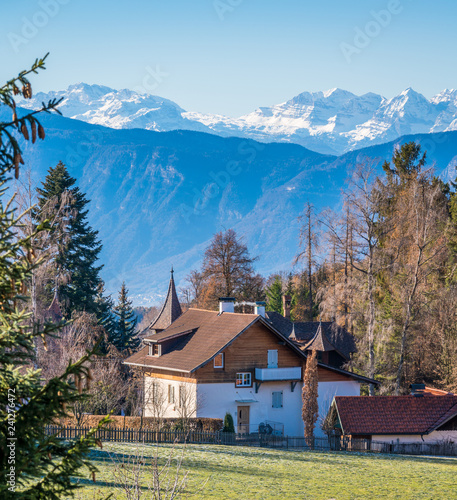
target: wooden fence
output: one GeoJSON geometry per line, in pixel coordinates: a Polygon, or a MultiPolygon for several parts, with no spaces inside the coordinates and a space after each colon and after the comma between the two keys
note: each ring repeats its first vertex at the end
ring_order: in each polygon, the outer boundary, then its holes
{"type": "MultiPolygon", "coordinates": [[[[369,452],[395,454],[446,456],[457,456],[457,443],[448,442],[432,443],[385,443],[372,441],[368,439],[355,439],[345,436],[333,436],[322,438],[315,438],[312,444],[303,437],[279,436],[255,433],[251,434],[241,434],[218,432],[190,431],[186,432],[179,431],[142,429],[116,428],[108,428],[97,431],[95,437],[103,441],[122,442],[169,443],[182,443],[251,446],[286,449],[291,450],[308,450],[369,452]]],[[[60,438],[67,440],[78,438],[86,435],[91,427],[75,427],[47,426],[46,430],[49,435],[56,435],[60,438]]]]}

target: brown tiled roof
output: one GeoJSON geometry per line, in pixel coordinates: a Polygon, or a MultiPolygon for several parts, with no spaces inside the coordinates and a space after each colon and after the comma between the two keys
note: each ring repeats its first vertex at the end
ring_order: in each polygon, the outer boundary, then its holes
{"type": "MultiPolygon", "coordinates": [[[[149,326],[147,330],[163,330],[170,326],[182,313],[181,307],[178,299],[173,276],[173,268],[171,271],[171,276],[166,299],[162,308],[158,315],[149,326]]],[[[145,332],[147,336],[147,331],[145,332]]]]}
{"type": "Polygon", "coordinates": [[[344,434],[360,434],[364,435],[383,434],[425,434],[429,433],[457,414],[457,395],[418,397],[410,395],[408,396],[339,396],[335,397],[335,403],[340,421],[344,434]]]}
{"type": "MultiPolygon", "coordinates": [[[[290,348],[306,359],[306,354],[298,347],[272,326],[270,322],[255,314],[221,313],[197,309],[189,309],[180,316],[172,325],[162,332],[148,336],[144,340],[147,344],[154,343],[159,343],[163,345],[163,354],[158,357],[148,355],[149,349],[148,345],[124,361],[126,364],[159,369],[177,371],[190,373],[209,361],[256,321],[260,321],[276,335],[283,339],[290,348]]],[[[378,382],[359,375],[329,366],[319,362],[319,365],[331,371],[337,372],[364,383],[372,383],[377,384],[378,382]]]]}
{"type": "Polygon", "coordinates": [[[309,343],[315,336],[320,325],[323,333],[327,339],[342,356],[348,360],[350,359],[350,354],[357,351],[353,336],[344,328],[338,325],[334,322],[297,322],[293,323],[278,313],[269,311],[266,316],[273,326],[285,336],[289,338],[293,332],[295,335],[295,340],[302,343],[309,343]]]}
{"type": "Polygon", "coordinates": [[[173,348],[159,357],[148,356],[148,345],[144,348],[126,360],[125,364],[140,365],[160,369],[168,369],[186,372],[190,372],[196,369],[209,360],[252,324],[261,317],[253,314],[221,313],[196,309],[189,309],[184,313],[168,328],[164,331],[146,338],[145,341],[163,342],[167,338],[176,336],[183,333],[188,332],[174,340],[173,348]]]}

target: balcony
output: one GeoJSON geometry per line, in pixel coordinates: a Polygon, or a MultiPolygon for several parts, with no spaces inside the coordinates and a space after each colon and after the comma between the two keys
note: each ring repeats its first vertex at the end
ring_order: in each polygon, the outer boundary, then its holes
{"type": "Polygon", "coordinates": [[[260,382],[273,381],[296,381],[301,380],[301,367],[289,367],[285,368],[255,368],[255,379],[260,382]]]}

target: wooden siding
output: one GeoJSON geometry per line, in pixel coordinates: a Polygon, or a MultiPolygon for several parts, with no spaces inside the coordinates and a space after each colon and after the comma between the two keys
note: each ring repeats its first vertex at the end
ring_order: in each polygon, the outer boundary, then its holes
{"type": "Polygon", "coordinates": [[[346,375],[336,372],[334,372],[323,367],[319,366],[318,369],[318,378],[319,382],[331,382],[348,381],[355,380],[350,377],[346,375]]]}
{"type": "MultiPolygon", "coordinates": [[[[145,370],[146,375],[158,378],[193,383],[224,383],[231,382],[235,384],[236,373],[243,372],[250,372],[254,381],[255,368],[268,368],[268,350],[278,349],[278,368],[302,366],[302,378],[306,365],[306,361],[266,327],[260,323],[256,323],[243,333],[230,345],[224,351],[224,368],[214,368],[212,360],[192,374],[180,373],[163,369],[145,370]]],[[[337,382],[354,380],[350,377],[319,366],[318,370],[319,382],[337,382]]]]}
{"type": "Polygon", "coordinates": [[[179,372],[174,372],[163,370],[145,370],[144,372],[145,376],[153,377],[160,379],[172,380],[181,382],[196,383],[197,380],[188,376],[185,376],[185,374],[179,375],[179,372]]]}
{"type": "Polygon", "coordinates": [[[260,323],[256,323],[247,330],[230,345],[224,351],[224,368],[214,368],[212,360],[202,367],[197,370],[193,375],[197,378],[198,383],[212,383],[231,382],[235,383],[236,373],[243,372],[251,372],[253,380],[255,368],[267,368],[268,364],[268,350],[278,350],[278,368],[302,366],[303,362],[303,358],[295,352],[279,338],[266,327],[260,323]]]}

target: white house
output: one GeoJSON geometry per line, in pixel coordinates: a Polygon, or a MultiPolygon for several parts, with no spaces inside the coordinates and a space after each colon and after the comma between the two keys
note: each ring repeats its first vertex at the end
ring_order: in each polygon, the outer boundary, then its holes
{"type": "MultiPolygon", "coordinates": [[[[262,425],[269,432],[283,433],[287,435],[303,435],[303,425],[301,414],[301,392],[307,356],[305,351],[277,330],[265,316],[264,303],[258,303],[254,314],[240,314],[234,312],[234,299],[221,299],[219,312],[194,309],[189,309],[172,322],[168,327],[144,338],[145,347],[127,359],[124,363],[142,370],[145,375],[145,394],[151,395],[145,399],[144,416],[157,416],[159,402],[162,417],[196,417],[223,418],[228,411],[232,414],[238,433],[258,432],[262,425]]],[[[360,394],[360,384],[374,382],[369,379],[322,363],[318,364],[320,414],[325,416],[335,395],[354,396],[360,394]]],[[[177,295],[171,280],[168,297],[177,295]]],[[[316,435],[321,433],[319,426],[316,435]]]]}

